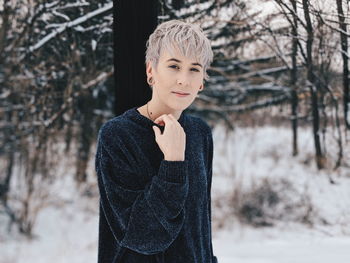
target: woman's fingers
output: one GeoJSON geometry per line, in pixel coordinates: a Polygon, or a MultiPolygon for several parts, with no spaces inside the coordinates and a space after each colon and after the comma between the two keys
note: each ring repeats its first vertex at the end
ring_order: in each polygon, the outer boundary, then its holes
{"type": "Polygon", "coordinates": [[[170,118],[174,121],[178,122],[175,117],[171,114],[169,114],[167,115],[171,117],[170,118]]]}
{"type": "Polygon", "coordinates": [[[166,125],[174,122],[174,119],[176,122],[176,120],[171,114],[167,115],[169,114],[164,114],[160,116],[154,121],[154,122],[161,125],[161,123],[165,124],[166,125]]]}
{"type": "Polygon", "coordinates": [[[165,127],[163,132],[161,135],[159,127],[154,126],[153,128],[155,135],[155,139],[161,151],[163,152],[165,160],[184,160],[184,156],[186,144],[186,135],[183,129],[180,124],[173,115],[169,114],[163,114],[154,121],[157,125],[159,123],[164,123],[165,127]]]}
{"type": "Polygon", "coordinates": [[[164,126],[166,122],[165,117],[167,115],[164,114],[158,117],[158,118],[154,120],[155,123],[163,126],[163,124],[164,126]]]}
{"type": "Polygon", "coordinates": [[[154,123],[162,125],[164,125],[164,123],[163,119],[164,115],[162,115],[160,116],[154,120],[154,123]]]}

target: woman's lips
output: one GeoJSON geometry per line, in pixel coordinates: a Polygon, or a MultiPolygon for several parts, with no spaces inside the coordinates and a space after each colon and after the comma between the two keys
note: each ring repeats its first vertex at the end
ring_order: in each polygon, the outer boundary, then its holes
{"type": "Polygon", "coordinates": [[[191,94],[187,93],[183,93],[175,92],[171,92],[174,93],[176,96],[181,97],[185,97],[191,94]]]}

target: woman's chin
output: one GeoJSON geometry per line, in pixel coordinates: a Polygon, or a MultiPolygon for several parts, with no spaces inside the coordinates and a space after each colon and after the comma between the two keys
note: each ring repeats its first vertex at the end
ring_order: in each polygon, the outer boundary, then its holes
{"type": "Polygon", "coordinates": [[[176,111],[182,111],[189,107],[193,101],[188,101],[189,100],[185,101],[173,101],[168,104],[170,108],[171,108],[176,111]]]}

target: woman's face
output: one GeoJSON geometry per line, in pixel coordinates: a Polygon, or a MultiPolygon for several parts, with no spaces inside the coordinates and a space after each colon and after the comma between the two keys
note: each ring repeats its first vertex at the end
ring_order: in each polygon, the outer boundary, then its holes
{"type": "Polygon", "coordinates": [[[203,81],[204,77],[203,66],[197,61],[183,56],[175,49],[172,56],[168,51],[161,52],[158,64],[156,68],[152,67],[151,63],[147,64],[147,77],[153,77],[153,97],[156,96],[159,101],[171,108],[175,110],[183,110],[190,106],[196,97],[199,90],[203,88],[203,81]],[[186,93],[187,95],[181,96],[175,92],[186,93]]]}

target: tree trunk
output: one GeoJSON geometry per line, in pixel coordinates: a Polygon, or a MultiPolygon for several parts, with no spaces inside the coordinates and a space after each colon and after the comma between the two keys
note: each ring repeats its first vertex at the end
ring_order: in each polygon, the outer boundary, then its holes
{"type": "Polygon", "coordinates": [[[82,93],[77,102],[77,106],[79,111],[79,122],[80,124],[78,134],[78,138],[77,142],[78,144],[78,148],[76,162],[76,168],[75,179],[79,186],[82,183],[86,182],[87,176],[86,172],[90,155],[92,141],[95,137],[91,136],[93,133],[93,129],[92,125],[94,104],[94,99],[91,94],[87,93],[82,93]]]}
{"type": "Polygon", "coordinates": [[[337,6],[339,24],[341,43],[342,54],[343,66],[343,89],[344,93],[343,97],[344,117],[345,124],[348,129],[350,129],[350,122],[349,111],[350,101],[349,84],[349,80],[348,76],[349,74],[348,59],[347,55],[348,49],[348,42],[346,34],[347,34],[347,26],[346,26],[344,14],[341,0],[336,0],[337,6]]]}
{"type": "Polygon", "coordinates": [[[293,15],[292,36],[293,36],[292,45],[292,53],[291,55],[292,59],[291,82],[292,89],[291,96],[291,104],[292,118],[293,144],[293,151],[292,153],[295,157],[298,153],[298,129],[297,131],[298,126],[298,122],[297,113],[298,109],[297,80],[297,62],[298,40],[298,30],[297,32],[298,26],[298,18],[296,17],[297,11],[297,7],[296,0],[290,0],[291,3],[295,12],[295,15],[293,15]]]}
{"type": "Polygon", "coordinates": [[[316,162],[318,169],[324,168],[325,164],[325,158],[322,152],[319,133],[320,133],[319,120],[318,97],[318,92],[315,83],[313,64],[312,56],[313,38],[313,28],[310,16],[309,7],[309,0],[302,0],[304,12],[305,19],[307,27],[307,41],[306,45],[307,49],[307,79],[309,83],[311,96],[312,113],[313,121],[313,132],[314,140],[316,155],[316,162]]]}
{"type": "Polygon", "coordinates": [[[158,0],[138,1],[140,0],[119,0],[114,2],[114,41],[115,45],[114,54],[115,80],[115,114],[118,115],[130,108],[136,106],[140,106],[146,103],[151,97],[152,92],[146,81],[145,54],[146,48],[146,42],[149,36],[157,26],[158,20],[158,0]]]}

